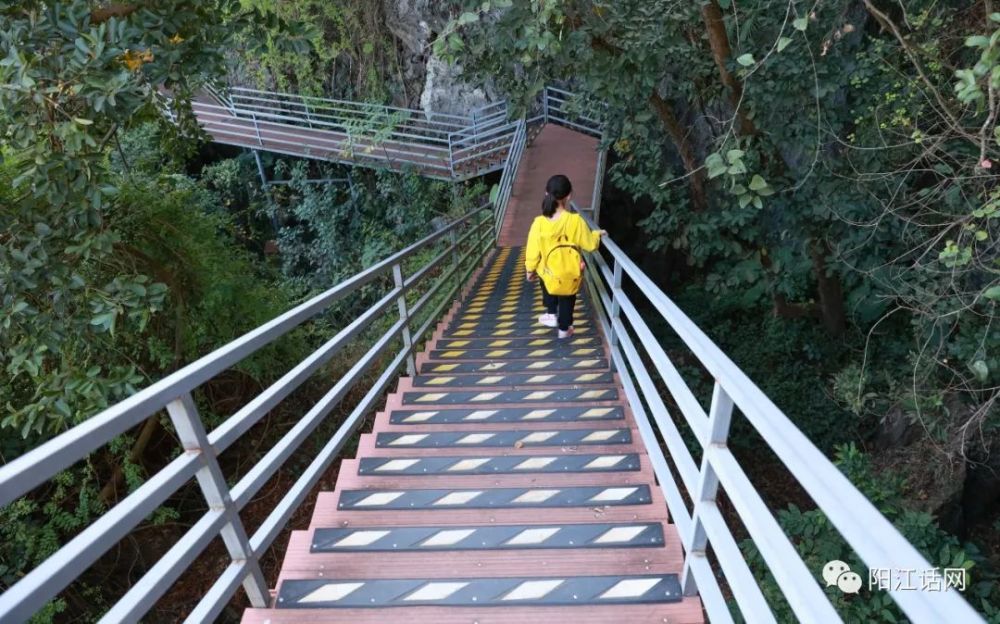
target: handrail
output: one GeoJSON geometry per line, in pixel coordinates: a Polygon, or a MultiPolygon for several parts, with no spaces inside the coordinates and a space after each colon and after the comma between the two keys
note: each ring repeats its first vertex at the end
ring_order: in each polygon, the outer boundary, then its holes
{"type": "Polygon", "coordinates": [[[410,165],[424,175],[441,179],[462,180],[503,168],[506,146],[515,130],[514,124],[507,122],[508,110],[506,100],[474,108],[469,115],[442,114],[379,104],[373,104],[237,87],[224,88],[225,96],[215,87],[208,86],[204,98],[193,103],[194,111],[213,137],[221,142],[296,156],[398,169],[410,165]]]}
{"type": "Polygon", "coordinates": [[[505,216],[517,171],[523,152],[526,146],[526,126],[525,119],[516,121],[516,127],[512,137],[506,160],[498,187],[497,197],[494,202],[495,208],[495,217],[494,230],[498,240],[505,216]]]}
{"type": "MultiPolygon", "coordinates": [[[[603,253],[593,254],[587,268],[587,282],[601,322],[606,329],[612,355],[672,516],[679,529],[686,556],[681,584],[687,596],[698,592],[712,621],[733,621],[706,553],[710,545],[746,621],[774,622],[774,617],[715,501],[721,485],[799,621],[833,622],[841,620],[815,579],[819,571],[808,569],[726,444],[735,410],[748,420],[856,553],[872,568],[929,569],[931,565],[758,387],[722,352],[610,238],[602,239],[603,253]],[[625,288],[626,278],[669,326],[715,381],[710,409],[706,414],[648,327],[625,288]],[[693,502],[689,509],[671,473],[649,420],[650,415],[666,445],[673,468],[693,502]],[[697,468],[676,424],[688,425],[702,449],[701,465],[697,468]],[[681,418],[675,424],[653,379],[658,376],[678,406],[681,418]]],[[[889,593],[912,622],[983,622],[978,613],[955,591],[935,592],[908,591],[890,588],[889,593]]]]}
{"type": "Polygon", "coordinates": [[[266,607],[270,598],[258,555],[269,546],[403,365],[413,372],[416,340],[420,340],[485,255],[492,241],[492,208],[486,204],[420,240],[59,435],[0,468],[0,505],[7,505],[164,408],[168,412],[184,451],[0,596],[0,622],[26,621],[191,479],[196,478],[210,510],[107,612],[101,622],[138,621],[214,538],[222,537],[232,561],[187,619],[192,622],[211,620],[218,614],[241,583],[255,607],[266,607]],[[198,387],[375,280],[390,277],[394,286],[378,301],[212,432],[207,432],[191,395],[198,387]],[[371,348],[333,386],[233,487],[229,487],[216,457],[254,425],[361,332],[372,327],[395,303],[400,318],[378,337],[371,348]],[[377,366],[400,338],[402,346],[382,369],[379,378],[323,450],[256,531],[248,536],[239,512],[368,371],[377,366]],[[443,240],[442,251],[407,278],[403,273],[403,262],[443,240]],[[437,295],[443,299],[414,334],[411,325],[437,295]],[[434,282],[413,306],[408,305],[406,295],[437,275],[434,282]],[[443,258],[453,258],[451,270],[434,270],[443,258]]]}
{"type": "Polygon", "coordinates": [[[528,122],[557,123],[593,136],[601,137],[604,129],[604,117],[606,113],[606,106],[596,111],[592,102],[578,102],[580,96],[569,91],[546,85],[539,97],[542,112],[528,120],[528,122]],[[583,112],[577,110],[582,103],[583,112]]]}

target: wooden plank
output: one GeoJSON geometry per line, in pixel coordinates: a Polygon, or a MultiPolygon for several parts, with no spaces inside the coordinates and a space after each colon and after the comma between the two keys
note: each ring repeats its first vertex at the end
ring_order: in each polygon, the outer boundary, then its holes
{"type": "Polygon", "coordinates": [[[450,456],[482,456],[486,450],[490,455],[523,455],[527,456],[545,454],[618,454],[630,452],[644,454],[645,450],[637,431],[632,430],[632,443],[617,445],[583,445],[567,447],[542,447],[496,448],[492,449],[447,447],[447,449],[433,448],[406,448],[376,447],[374,434],[363,434],[360,438],[356,457],[393,457],[448,454],[450,456]]]}
{"type": "Polygon", "coordinates": [[[477,608],[459,607],[403,607],[383,609],[249,609],[244,612],[242,624],[380,624],[405,622],[409,624],[530,624],[541,623],[609,624],[698,624],[704,621],[700,599],[692,597],[677,603],[658,605],[622,605],[610,606],[477,608]]]}
{"type": "MultiPolygon", "coordinates": [[[[382,489],[408,490],[413,489],[485,489],[498,487],[559,488],[578,486],[633,486],[650,484],[653,479],[652,473],[646,470],[634,471],[577,473],[536,473],[492,475],[443,475],[421,476],[387,475],[358,475],[358,459],[344,459],[341,464],[335,490],[382,489]]],[[[444,454],[440,449],[434,455],[444,454]]],[[[488,452],[481,456],[490,456],[488,452]]],[[[547,456],[544,452],[538,456],[547,456]]]]}
{"type": "Polygon", "coordinates": [[[598,139],[552,124],[547,124],[529,148],[525,150],[513,186],[499,240],[501,247],[524,245],[531,222],[541,212],[541,204],[548,178],[560,173],[568,176],[581,205],[588,207],[597,172],[598,139]]]}

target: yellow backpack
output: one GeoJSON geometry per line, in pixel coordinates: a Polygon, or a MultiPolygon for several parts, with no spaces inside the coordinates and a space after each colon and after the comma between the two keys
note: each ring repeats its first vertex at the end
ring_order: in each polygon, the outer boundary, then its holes
{"type": "Polygon", "coordinates": [[[548,293],[552,295],[574,295],[579,291],[582,280],[582,274],[584,263],[578,247],[569,243],[568,239],[565,235],[561,235],[557,245],[552,248],[545,257],[544,267],[541,273],[541,278],[548,293]]]}

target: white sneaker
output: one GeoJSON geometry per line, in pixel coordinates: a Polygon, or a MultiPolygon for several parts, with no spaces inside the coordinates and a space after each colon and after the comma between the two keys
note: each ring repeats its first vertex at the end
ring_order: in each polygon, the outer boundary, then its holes
{"type": "Polygon", "coordinates": [[[539,316],[538,319],[538,323],[553,328],[558,326],[557,318],[555,314],[550,314],[546,313],[539,316]]]}
{"type": "Polygon", "coordinates": [[[563,339],[572,337],[574,334],[574,329],[571,325],[566,331],[558,330],[558,338],[563,339]]]}

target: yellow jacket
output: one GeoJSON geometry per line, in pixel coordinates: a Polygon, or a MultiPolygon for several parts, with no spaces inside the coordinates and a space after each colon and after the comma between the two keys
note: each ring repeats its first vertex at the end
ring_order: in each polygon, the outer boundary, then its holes
{"type": "Polygon", "coordinates": [[[545,260],[550,250],[556,246],[564,235],[570,244],[578,246],[583,251],[593,251],[597,249],[601,238],[599,233],[591,230],[579,214],[563,211],[559,217],[554,220],[539,215],[533,222],[528,235],[525,258],[525,266],[528,272],[541,272],[544,267],[545,260]]]}

